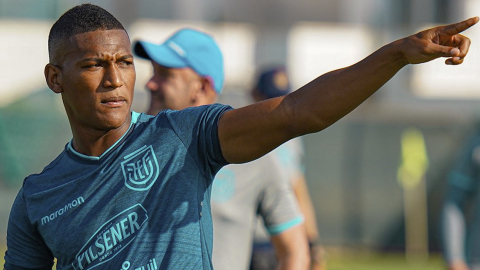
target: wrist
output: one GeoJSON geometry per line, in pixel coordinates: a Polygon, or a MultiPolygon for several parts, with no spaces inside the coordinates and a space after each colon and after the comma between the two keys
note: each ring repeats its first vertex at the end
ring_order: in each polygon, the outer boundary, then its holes
{"type": "Polygon", "coordinates": [[[393,42],[384,46],[385,47],[381,48],[386,50],[390,57],[389,58],[390,60],[401,68],[409,64],[411,64],[409,60],[408,59],[408,53],[407,49],[409,48],[408,42],[408,38],[411,38],[409,37],[406,38],[400,39],[393,42]]]}

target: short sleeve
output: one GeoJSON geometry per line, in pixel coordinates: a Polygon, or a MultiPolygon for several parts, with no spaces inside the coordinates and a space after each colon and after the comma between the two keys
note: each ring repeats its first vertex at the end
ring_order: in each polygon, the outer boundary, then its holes
{"type": "Polygon", "coordinates": [[[17,270],[36,269],[34,270],[52,269],[54,262],[53,255],[46,245],[35,226],[30,221],[28,217],[22,188],[19,192],[12,207],[8,223],[7,236],[7,250],[5,254],[5,268],[9,270],[17,270]]]}
{"type": "Polygon", "coordinates": [[[276,235],[285,231],[299,224],[303,223],[303,217],[300,211],[290,183],[284,169],[277,160],[268,154],[267,156],[263,157],[269,159],[264,168],[265,172],[265,178],[263,179],[265,186],[264,191],[260,199],[260,203],[258,213],[264,221],[265,228],[270,235],[276,235]]]}
{"type": "Polygon", "coordinates": [[[222,115],[227,111],[232,109],[232,107],[219,104],[215,104],[196,107],[192,107],[179,111],[168,111],[167,117],[172,127],[176,134],[181,140],[204,174],[208,179],[212,179],[221,167],[229,163],[224,158],[221,150],[218,133],[218,123],[222,115]]]}

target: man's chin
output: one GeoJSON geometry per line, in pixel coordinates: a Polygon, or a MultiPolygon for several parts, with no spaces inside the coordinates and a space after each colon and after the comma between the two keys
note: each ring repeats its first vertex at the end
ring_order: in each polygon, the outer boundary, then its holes
{"type": "Polygon", "coordinates": [[[131,120],[130,111],[126,112],[122,111],[123,112],[117,111],[119,112],[111,112],[103,116],[104,123],[106,128],[111,129],[117,129],[122,127],[126,124],[129,124],[131,120]]]}

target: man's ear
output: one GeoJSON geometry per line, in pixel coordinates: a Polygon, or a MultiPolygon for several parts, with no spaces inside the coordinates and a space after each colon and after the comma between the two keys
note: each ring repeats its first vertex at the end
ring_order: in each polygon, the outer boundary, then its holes
{"type": "Polygon", "coordinates": [[[193,106],[197,106],[209,104],[216,102],[217,94],[214,88],[213,90],[213,85],[210,81],[209,79],[203,77],[198,81],[199,85],[192,94],[192,102],[193,106]]]}
{"type": "Polygon", "coordinates": [[[214,88],[213,82],[210,79],[206,78],[202,78],[201,81],[202,85],[201,86],[202,92],[205,97],[208,101],[209,103],[213,103],[216,101],[217,97],[217,93],[215,89],[214,88]]]}
{"type": "Polygon", "coordinates": [[[46,82],[49,88],[55,93],[59,93],[63,92],[61,85],[62,74],[61,69],[57,66],[52,64],[48,64],[45,66],[44,73],[46,81],[46,82]]]}

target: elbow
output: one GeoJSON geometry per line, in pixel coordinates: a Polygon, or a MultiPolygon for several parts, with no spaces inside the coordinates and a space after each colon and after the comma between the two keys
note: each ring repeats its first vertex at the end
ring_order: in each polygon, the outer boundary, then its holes
{"type": "Polygon", "coordinates": [[[339,120],[337,118],[331,117],[328,115],[321,115],[313,111],[303,110],[300,111],[296,110],[291,110],[290,115],[291,119],[290,123],[292,123],[290,132],[296,137],[301,136],[307,134],[316,133],[321,131],[327,128],[339,120]]]}
{"type": "Polygon", "coordinates": [[[333,124],[340,119],[335,113],[331,113],[326,109],[319,110],[318,108],[308,109],[304,108],[312,108],[311,104],[307,101],[296,98],[295,95],[290,94],[285,97],[283,109],[284,109],[284,118],[289,119],[290,127],[290,134],[294,137],[302,136],[302,135],[320,132],[333,124]]]}
{"type": "Polygon", "coordinates": [[[314,116],[309,116],[302,118],[299,120],[294,122],[295,124],[294,128],[292,129],[293,137],[296,137],[308,134],[315,133],[319,132],[325,129],[334,123],[334,121],[330,121],[314,116]]]}

